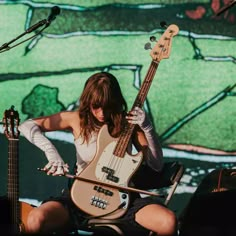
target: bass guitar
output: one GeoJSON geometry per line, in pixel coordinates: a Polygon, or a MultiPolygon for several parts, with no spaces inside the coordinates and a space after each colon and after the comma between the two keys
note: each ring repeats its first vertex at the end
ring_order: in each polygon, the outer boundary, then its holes
{"type": "MultiPolygon", "coordinates": [[[[142,162],[143,156],[142,152],[140,152],[135,155],[129,155],[127,152],[127,148],[135,125],[127,123],[122,132],[119,138],[114,138],[110,136],[107,125],[105,125],[100,129],[97,140],[97,150],[95,156],[89,164],[80,174],[73,184],[71,190],[71,197],[76,206],[86,213],[94,217],[98,217],[106,219],[115,219],[124,215],[127,210],[129,203],[129,191],[125,191],[124,188],[129,186],[130,179],[137,170],[142,162]],[[90,179],[90,181],[86,181],[86,179],[90,179]]],[[[162,59],[169,57],[172,43],[172,38],[178,33],[179,29],[177,26],[172,24],[165,31],[151,51],[152,61],[138,94],[132,107],[132,109],[137,106],[141,108],[143,105],[150,87],[159,64],[162,59]]]]}
{"type": "Polygon", "coordinates": [[[5,129],[4,132],[8,140],[8,173],[7,194],[7,198],[9,202],[10,206],[10,220],[11,225],[10,230],[13,234],[13,235],[26,232],[26,223],[27,217],[30,211],[34,207],[29,204],[24,202],[19,202],[19,160],[18,156],[19,144],[19,133],[18,129],[19,121],[19,115],[17,111],[15,111],[13,105],[9,110],[5,110],[3,120],[3,124],[5,129]]]}

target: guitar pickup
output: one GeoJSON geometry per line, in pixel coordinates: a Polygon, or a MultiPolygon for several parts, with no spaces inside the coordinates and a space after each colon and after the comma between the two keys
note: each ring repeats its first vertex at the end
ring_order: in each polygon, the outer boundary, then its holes
{"type": "Polygon", "coordinates": [[[119,178],[114,175],[115,171],[112,169],[104,166],[103,168],[102,166],[102,172],[107,173],[108,174],[106,178],[111,181],[117,183],[119,182],[119,178]]]}
{"type": "Polygon", "coordinates": [[[102,172],[107,173],[109,175],[114,175],[115,171],[112,169],[104,166],[103,168],[102,166],[102,172]]]}
{"type": "Polygon", "coordinates": [[[113,196],[113,192],[109,190],[105,189],[100,186],[94,186],[94,190],[95,190],[100,193],[103,193],[108,196],[113,196]]]}
{"type": "Polygon", "coordinates": [[[108,174],[106,178],[111,181],[117,183],[118,183],[119,179],[119,178],[113,175],[108,174]]]}

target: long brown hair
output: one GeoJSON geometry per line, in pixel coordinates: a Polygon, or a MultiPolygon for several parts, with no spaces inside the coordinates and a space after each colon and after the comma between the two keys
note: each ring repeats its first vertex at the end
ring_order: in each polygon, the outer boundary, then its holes
{"type": "Polygon", "coordinates": [[[94,109],[98,108],[102,108],[105,116],[105,121],[108,126],[109,132],[113,137],[117,137],[120,133],[122,129],[125,115],[127,111],[127,104],[123,96],[118,82],[115,76],[109,73],[105,72],[100,72],[90,76],[85,84],[84,89],[80,97],[79,102],[80,128],[80,132],[82,137],[87,143],[93,130],[94,131],[102,125],[96,119],[92,114],[90,110],[91,105],[94,109]]]}

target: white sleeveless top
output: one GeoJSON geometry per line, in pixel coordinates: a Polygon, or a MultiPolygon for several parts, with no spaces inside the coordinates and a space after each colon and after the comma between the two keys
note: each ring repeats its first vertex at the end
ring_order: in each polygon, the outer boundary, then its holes
{"type": "Polygon", "coordinates": [[[79,174],[88,164],[91,161],[95,155],[96,151],[97,135],[98,135],[95,131],[94,133],[93,131],[92,136],[88,143],[86,142],[83,143],[83,141],[81,137],[77,138],[74,142],[76,149],[76,157],[77,173],[75,174],[79,174]]]}

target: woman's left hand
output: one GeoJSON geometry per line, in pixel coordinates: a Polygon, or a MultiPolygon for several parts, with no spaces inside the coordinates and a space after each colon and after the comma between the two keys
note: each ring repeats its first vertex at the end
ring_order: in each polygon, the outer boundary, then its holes
{"type": "Polygon", "coordinates": [[[126,117],[127,121],[132,124],[137,124],[141,127],[142,127],[146,117],[146,113],[140,108],[139,107],[135,107],[134,109],[130,111],[126,117]]]}

